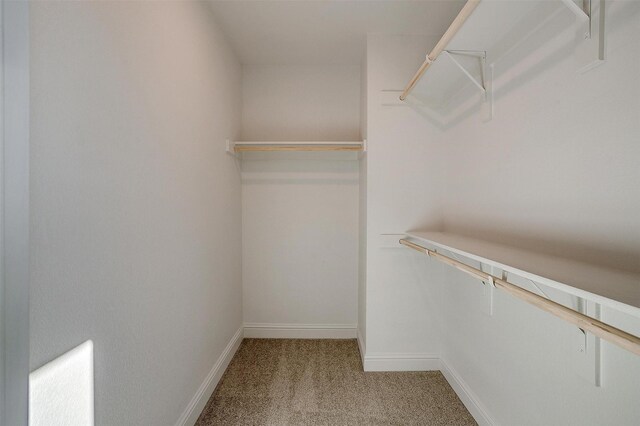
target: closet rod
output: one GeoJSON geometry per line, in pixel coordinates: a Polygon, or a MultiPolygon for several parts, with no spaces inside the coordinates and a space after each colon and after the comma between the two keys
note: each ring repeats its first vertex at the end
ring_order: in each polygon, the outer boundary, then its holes
{"type": "Polygon", "coordinates": [[[400,239],[400,244],[435,258],[483,281],[493,282],[495,286],[501,288],[515,297],[519,298],[584,330],[589,331],[596,336],[615,344],[635,354],[640,356],[640,338],[591,317],[587,316],[565,306],[531,292],[497,277],[436,252],[405,239],[400,239]]]}
{"type": "Polygon", "coordinates": [[[363,151],[362,145],[307,145],[303,144],[293,145],[279,145],[275,144],[273,145],[236,145],[234,148],[235,152],[256,152],[279,151],[307,151],[311,152],[320,151],[363,151]]]}
{"type": "Polygon", "coordinates": [[[464,6],[433,49],[427,56],[425,60],[404,90],[400,97],[400,100],[404,101],[410,92],[417,83],[428,68],[437,58],[446,47],[451,40],[459,30],[467,19],[479,4],[481,0],[467,0],[464,6]]]}

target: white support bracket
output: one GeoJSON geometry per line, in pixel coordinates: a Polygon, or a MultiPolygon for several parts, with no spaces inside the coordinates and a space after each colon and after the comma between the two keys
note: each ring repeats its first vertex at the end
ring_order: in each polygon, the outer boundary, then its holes
{"type": "MultiPolygon", "coordinates": [[[[584,329],[577,327],[580,333],[578,337],[577,344],[578,352],[582,353],[586,353],[587,349],[587,345],[588,337],[586,332],[584,329]]],[[[579,297],[576,300],[576,306],[575,310],[583,314],[587,315],[587,300],[583,298],[579,297]]],[[[527,280],[537,291],[539,295],[547,299],[552,300],[549,296],[536,282],[532,280],[527,278],[527,280]]]]}
{"type": "Polygon", "coordinates": [[[589,18],[587,22],[588,27],[586,32],[581,26],[577,31],[576,38],[579,44],[574,55],[576,59],[579,73],[584,73],[605,62],[605,0],[585,0],[584,7],[585,13],[587,13],[589,18]]]}
{"type": "Polygon", "coordinates": [[[563,4],[578,18],[579,26],[577,33],[577,39],[583,42],[577,49],[576,56],[579,72],[583,73],[603,63],[605,59],[605,0],[573,0],[562,0],[563,4]],[[582,6],[578,5],[582,2],[582,6]]]}
{"type": "Polygon", "coordinates": [[[226,142],[226,153],[236,158],[238,158],[238,153],[235,152],[235,142],[231,140],[227,139],[226,142]]]}
{"type": "Polygon", "coordinates": [[[425,63],[432,64],[434,62],[429,55],[428,53],[425,57],[425,63]]]}
{"type": "Polygon", "coordinates": [[[590,22],[590,12],[591,0],[578,0],[583,2],[583,6],[581,7],[573,0],[562,0],[565,6],[582,22],[590,22]]]}
{"type": "MultiPolygon", "coordinates": [[[[587,349],[587,334],[585,330],[579,327],[581,334],[579,338],[578,347],[578,351],[581,353],[586,353],[587,349]]],[[[583,298],[577,296],[576,305],[576,310],[581,313],[587,315],[587,301],[583,298]]]]}
{"type": "MultiPolygon", "coordinates": [[[[601,338],[592,335],[593,341],[592,345],[594,349],[594,381],[596,387],[603,387],[602,357],[602,347],[601,338]]],[[[594,307],[594,317],[599,320],[603,319],[602,318],[602,312],[601,305],[595,302],[594,307]]]]}
{"type": "MultiPolygon", "coordinates": [[[[603,387],[602,356],[602,346],[600,338],[579,328],[579,333],[577,333],[577,341],[578,351],[574,358],[577,373],[596,387],[603,387]]],[[[594,318],[598,320],[602,320],[602,314],[601,305],[579,297],[576,304],[576,310],[586,315],[594,318]]],[[[575,346],[571,346],[571,350],[575,355],[575,346]]]]}
{"type": "Polygon", "coordinates": [[[582,3],[582,7],[577,4],[574,0],[562,0],[563,4],[575,15],[582,25],[586,24],[587,29],[584,34],[584,39],[591,39],[593,30],[592,25],[592,17],[591,0],[577,0],[582,3]]]}
{"type": "Polygon", "coordinates": [[[491,71],[487,73],[486,51],[447,50],[442,53],[451,60],[454,65],[469,79],[480,92],[483,100],[486,105],[488,105],[488,120],[491,120],[493,116],[493,97],[491,92],[492,86],[491,81],[493,73],[491,71]],[[455,57],[458,56],[478,58],[479,75],[475,76],[455,57]]]}
{"type": "MultiPolygon", "coordinates": [[[[484,286],[485,302],[485,313],[489,316],[493,316],[494,310],[494,299],[495,283],[493,277],[497,270],[495,267],[491,266],[489,272],[490,276],[489,276],[487,281],[483,281],[484,286]]],[[[482,262],[480,265],[480,269],[484,271],[482,262]]]]}
{"type": "Polygon", "coordinates": [[[363,139],[362,144],[362,149],[359,153],[358,151],[358,159],[362,159],[365,155],[366,157],[367,147],[367,140],[365,139],[363,139]]]}
{"type": "Polygon", "coordinates": [[[486,90],[484,82],[485,78],[485,68],[486,52],[464,51],[451,51],[447,50],[443,52],[463,73],[481,92],[486,100],[486,90]],[[480,81],[475,77],[455,58],[455,55],[478,57],[480,68],[480,81]]]}

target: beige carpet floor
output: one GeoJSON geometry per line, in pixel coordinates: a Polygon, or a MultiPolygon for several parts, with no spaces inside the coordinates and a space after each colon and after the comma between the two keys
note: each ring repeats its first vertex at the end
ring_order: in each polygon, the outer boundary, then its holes
{"type": "Polygon", "coordinates": [[[197,426],[225,425],[475,425],[475,422],[440,372],[363,372],[356,340],[245,339],[236,354],[197,422],[197,426]]]}

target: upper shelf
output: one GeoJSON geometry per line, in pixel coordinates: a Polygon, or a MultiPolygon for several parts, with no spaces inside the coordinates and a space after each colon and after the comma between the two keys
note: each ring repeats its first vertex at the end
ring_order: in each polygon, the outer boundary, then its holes
{"type": "Polygon", "coordinates": [[[409,232],[407,235],[425,243],[466,257],[484,264],[489,265],[572,295],[590,300],[636,316],[640,315],[640,274],[606,268],[562,258],[542,254],[448,233],[434,232],[409,232]]]}
{"type": "MultiPolygon", "coordinates": [[[[446,50],[463,51],[486,51],[489,57],[489,62],[493,63],[524,39],[528,37],[530,32],[534,31],[544,24],[548,18],[563,10],[568,12],[564,1],[558,0],[553,1],[543,0],[508,1],[502,0],[481,0],[473,12],[447,44],[446,50]]],[[[567,13],[567,17],[572,17],[571,13],[567,13]]]]}
{"type": "Polygon", "coordinates": [[[601,0],[589,0],[583,4],[583,0],[468,0],[464,7],[404,90],[400,99],[409,100],[412,105],[433,110],[441,114],[447,114],[469,97],[466,91],[471,90],[481,94],[483,100],[490,101],[491,77],[489,67],[537,33],[548,39],[569,28],[575,28],[575,35],[585,47],[580,49],[579,55],[585,54],[589,64],[602,59],[599,49],[594,50],[594,43],[601,47],[602,41],[596,16],[600,17],[601,0]],[[552,26],[547,25],[553,18],[559,18],[552,26]]]}

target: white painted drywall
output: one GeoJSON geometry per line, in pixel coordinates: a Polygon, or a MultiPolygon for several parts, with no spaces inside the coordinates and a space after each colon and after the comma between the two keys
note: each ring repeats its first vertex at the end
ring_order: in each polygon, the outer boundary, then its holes
{"type": "MultiPolygon", "coordinates": [[[[360,345],[361,357],[366,351],[366,295],[367,249],[367,157],[366,154],[361,157],[359,165],[359,228],[358,242],[359,246],[358,269],[358,337],[360,345]]],[[[366,51],[365,57],[361,65],[360,119],[360,132],[363,140],[366,141],[367,137],[367,70],[366,51]]]]}
{"type": "Polygon", "coordinates": [[[31,4],[31,255],[30,316],[31,370],[37,368],[89,338],[94,342],[96,423],[104,425],[168,425],[176,422],[241,324],[241,212],[240,179],[233,159],[225,154],[225,139],[237,137],[240,115],[241,67],[204,2],[35,2],[31,4]]]}
{"type": "Polygon", "coordinates": [[[0,322],[1,353],[0,394],[0,423],[18,426],[28,424],[29,322],[29,129],[29,6],[26,2],[6,1],[0,5],[2,56],[2,155],[1,176],[2,218],[1,240],[0,322]]]}
{"type": "Polygon", "coordinates": [[[245,324],[351,325],[354,329],[357,322],[358,248],[358,161],[320,160],[264,160],[266,161],[243,161],[242,185],[243,255],[243,295],[245,324]]]}
{"type": "Polygon", "coordinates": [[[209,0],[224,30],[238,54],[243,64],[268,64],[309,65],[344,64],[359,65],[363,58],[367,33],[417,34],[441,36],[464,4],[465,0],[391,1],[261,1],[249,0],[237,1],[209,0]]]}
{"type": "Polygon", "coordinates": [[[287,66],[283,65],[243,65],[243,103],[241,136],[242,140],[257,141],[289,140],[300,141],[316,141],[320,140],[355,141],[360,140],[359,122],[360,118],[360,65],[287,66]]]}
{"type": "MultiPolygon", "coordinates": [[[[577,75],[573,27],[566,25],[569,15],[557,15],[541,32],[495,65],[495,115],[492,121],[484,124],[480,113],[474,114],[443,133],[438,142],[446,148],[446,169],[440,181],[447,184],[443,199],[443,215],[447,229],[567,256],[637,270],[640,257],[639,190],[640,84],[637,79],[640,68],[640,3],[607,1],[607,63],[586,73],[577,75]]],[[[486,315],[486,298],[481,283],[445,266],[446,276],[442,289],[442,358],[457,372],[495,423],[507,425],[546,424],[632,425],[640,421],[640,357],[604,342],[601,389],[594,386],[594,366],[580,350],[580,330],[496,289],[493,316],[486,315]]],[[[604,309],[602,319],[635,334],[640,334],[640,319],[604,309]]],[[[442,269],[433,261],[423,260],[426,270],[442,269]]],[[[425,256],[409,253],[405,255],[417,259],[425,256]]]]}
{"type": "Polygon", "coordinates": [[[640,205],[638,193],[640,146],[637,142],[640,131],[640,83],[633,78],[640,66],[638,32],[638,1],[607,1],[606,64],[579,75],[574,51],[581,45],[575,43],[570,11],[560,15],[536,35],[495,65],[495,119],[483,125],[478,114],[465,120],[446,132],[443,142],[447,147],[447,195],[443,208],[447,228],[518,244],[545,252],[640,271],[640,221],[636,220],[640,205]],[[557,34],[552,40],[543,34],[557,34]]]}
{"type": "Polygon", "coordinates": [[[437,317],[434,313],[436,301],[436,278],[413,266],[414,259],[409,258],[397,242],[401,235],[387,236],[382,234],[401,234],[409,229],[439,226],[443,147],[436,138],[439,131],[434,129],[410,108],[401,106],[385,106],[387,102],[398,103],[399,92],[391,93],[385,91],[402,89],[420,64],[424,55],[437,41],[435,37],[369,35],[367,45],[367,136],[368,146],[366,172],[366,233],[366,351],[368,356],[412,356],[423,359],[438,354],[437,317]]]}
{"type": "MultiPolygon", "coordinates": [[[[243,284],[244,318],[245,324],[280,328],[287,325],[305,328],[340,326],[350,327],[354,336],[357,319],[358,257],[358,161],[339,154],[308,153],[300,155],[267,154],[242,161],[243,284]]],[[[281,66],[244,66],[242,135],[244,140],[360,140],[360,66],[293,67],[281,66]]]]}

